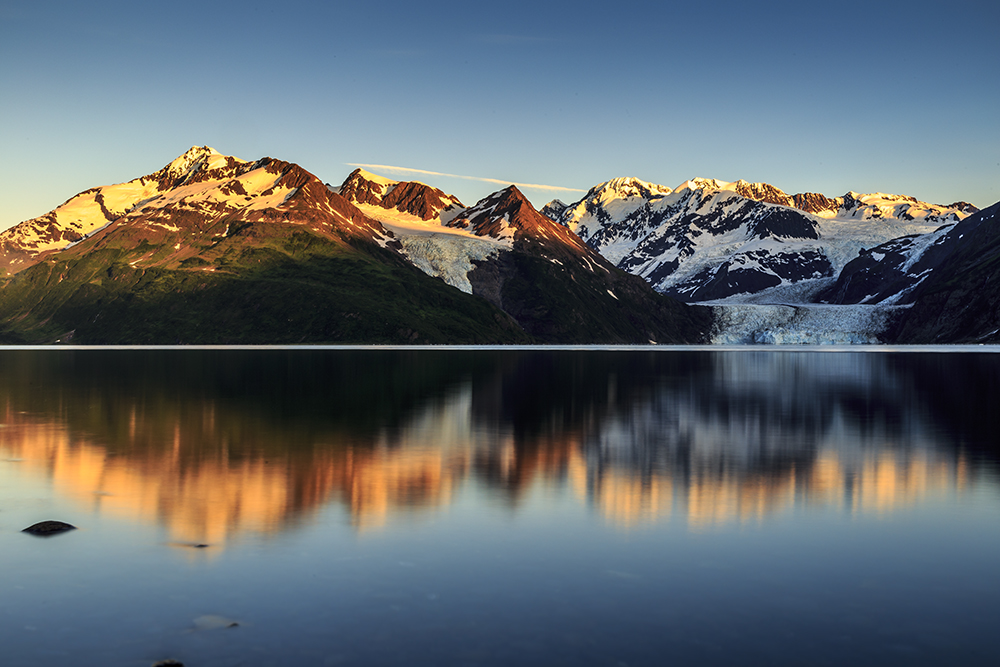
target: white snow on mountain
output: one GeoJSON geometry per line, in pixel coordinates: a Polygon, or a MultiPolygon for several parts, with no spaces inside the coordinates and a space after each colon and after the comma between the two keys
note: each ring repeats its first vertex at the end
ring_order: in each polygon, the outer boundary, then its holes
{"type": "Polygon", "coordinates": [[[136,202],[153,199],[156,195],[158,183],[141,178],[126,183],[91,189],[77,195],[44,216],[23,222],[1,233],[0,241],[36,254],[47,251],[61,249],[105,227],[113,220],[125,214],[136,202]]]}
{"type": "Polygon", "coordinates": [[[498,238],[478,236],[471,230],[449,227],[445,225],[466,209],[448,210],[444,216],[427,221],[411,214],[370,204],[355,204],[368,216],[379,221],[401,245],[403,254],[417,267],[429,275],[436,277],[468,294],[472,294],[472,287],[467,275],[475,268],[474,261],[482,261],[512,249],[512,237],[498,238]]]}
{"type": "Polygon", "coordinates": [[[645,278],[659,291],[703,301],[706,284],[717,281],[710,293],[756,292],[775,285],[825,279],[836,275],[859,251],[904,235],[925,234],[969,215],[961,210],[920,202],[910,197],[878,193],[863,195],[851,192],[840,198],[827,200],[834,208],[813,214],[794,207],[794,198],[767,184],[694,178],[673,189],[633,179],[615,179],[592,188],[580,201],[566,205],[555,201],[548,210],[618,267],[645,278]],[[730,283],[728,288],[719,287],[720,281],[730,283]]]}
{"type": "Polygon", "coordinates": [[[860,194],[853,191],[835,199],[813,194],[791,196],[766,183],[730,182],[704,178],[690,179],[673,189],[629,178],[617,178],[592,188],[581,200],[571,203],[553,202],[543,209],[549,216],[567,226],[618,267],[647,279],[657,291],[715,307],[723,326],[715,335],[715,342],[840,342],[844,343],[875,342],[891,316],[892,299],[881,306],[824,307],[808,305],[815,294],[832,284],[842,269],[861,252],[900,237],[912,236],[910,265],[952,225],[970,215],[966,205],[942,206],[918,201],[912,197],[882,193],[860,194]]]}
{"type": "Polygon", "coordinates": [[[399,182],[373,173],[363,169],[359,169],[358,172],[361,178],[370,182],[383,186],[383,195],[387,195],[399,182]]]}
{"type": "Polygon", "coordinates": [[[195,146],[164,167],[165,175],[172,178],[185,180],[191,178],[196,172],[215,170],[225,167],[233,160],[240,164],[246,164],[241,160],[223,155],[213,148],[206,146],[199,147],[195,146]]]}
{"type": "MultiPolygon", "coordinates": [[[[7,270],[13,272],[31,264],[40,253],[68,248],[112,225],[141,225],[176,232],[180,229],[174,222],[177,216],[193,213],[206,224],[216,224],[227,212],[260,211],[280,207],[296,193],[297,189],[282,182],[281,163],[265,158],[254,163],[223,155],[208,146],[193,147],[158,171],[124,183],[93,188],[77,195],[47,214],[24,222],[0,234],[0,248],[4,251],[7,270]]],[[[318,200],[317,205],[342,219],[328,202],[318,200]]],[[[288,224],[305,224],[289,218],[288,224]]]]}

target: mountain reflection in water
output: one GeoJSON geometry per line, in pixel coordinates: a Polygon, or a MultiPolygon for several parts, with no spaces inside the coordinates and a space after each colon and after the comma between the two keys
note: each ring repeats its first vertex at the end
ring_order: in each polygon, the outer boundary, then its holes
{"type": "Polygon", "coordinates": [[[177,542],[220,546],[241,534],[289,530],[329,503],[340,503],[360,532],[417,512],[433,512],[454,502],[464,485],[474,485],[514,512],[540,485],[565,489],[613,524],[629,527],[648,522],[684,519],[692,529],[762,518],[799,507],[820,505],[855,513],[890,512],[934,494],[962,492],[995,469],[990,437],[998,423],[988,399],[997,395],[998,359],[991,355],[912,355],[892,353],[811,354],[798,352],[268,350],[264,351],[5,351],[0,354],[0,457],[18,460],[23,474],[50,479],[57,493],[99,511],[163,525],[177,542]]]}

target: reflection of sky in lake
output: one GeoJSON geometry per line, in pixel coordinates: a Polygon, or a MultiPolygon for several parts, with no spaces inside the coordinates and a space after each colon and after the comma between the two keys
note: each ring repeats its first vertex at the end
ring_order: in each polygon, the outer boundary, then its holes
{"type": "Polygon", "coordinates": [[[998,375],[993,355],[807,354],[803,353],[279,352],[230,354],[96,352],[5,354],[0,377],[0,519],[8,595],[0,610],[13,624],[0,638],[29,664],[59,664],[60,641],[40,652],[30,632],[62,633],[66,647],[113,661],[186,656],[200,664],[236,664],[250,656],[280,664],[289,650],[306,662],[374,664],[493,664],[559,662],[654,664],[662,651],[705,664],[731,664],[741,653],[787,665],[810,659],[929,665],[947,655],[988,663],[998,646],[978,630],[1000,619],[998,580],[992,569],[999,501],[992,435],[997,418],[988,408],[998,375]],[[82,530],[46,541],[15,533],[36,520],[69,520],[82,530]],[[238,619],[253,632],[203,630],[192,620],[209,614],[238,619]],[[792,633],[781,643],[760,634],[792,633]]]}

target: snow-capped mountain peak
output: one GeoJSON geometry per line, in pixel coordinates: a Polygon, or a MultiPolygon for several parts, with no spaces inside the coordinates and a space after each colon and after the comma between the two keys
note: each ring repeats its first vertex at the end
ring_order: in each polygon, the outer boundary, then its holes
{"type": "Polygon", "coordinates": [[[175,241],[177,256],[198,252],[196,240],[206,233],[210,239],[227,235],[232,220],[286,222],[290,224],[315,226],[323,234],[342,223],[354,234],[379,236],[381,229],[360,218],[358,211],[330,193],[315,177],[296,165],[268,158],[250,162],[222,154],[207,146],[195,146],[154,173],[124,183],[95,187],[80,193],[45,215],[23,222],[0,234],[0,268],[15,273],[39,261],[46,253],[65,250],[99,234],[106,237],[117,229],[127,229],[132,237],[147,236],[149,241],[162,242],[165,233],[180,235],[181,240],[175,241]]]}
{"type": "Polygon", "coordinates": [[[196,172],[203,170],[207,171],[227,166],[231,160],[241,164],[245,161],[223,155],[213,148],[206,146],[192,146],[191,148],[168,164],[162,171],[164,176],[173,181],[183,182],[196,172]]]}
{"type": "Polygon", "coordinates": [[[554,202],[543,210],[549,217],[568,227],[618,267],[647,279],[657,290],[689,300],[718,299],[806,281],[829,280],[863,249],[902,235],[927,233],[969,215],[962,209],[927,204],[905,195],[851,193],[833,199],[817,194],[790,195],[767,183],[694,178],[672,189],[644,185],[650,194],[639,194],[627,187],[633,179],[615,179],[592,188],[580,201],[568,204],[554,202]]]}
{"type": "Polygon", "coordinates": [[[543,246],[558,246],[564,249],[571,248],[578,252],[592,252],[579,237],[569,232],[565,226],[559,225],[538,212],[516,186],[512,185],[481,200],[475,205],[465,210],[451,222],[449,226],[471,230],[477,235],[501,239],[511,239],[515,241],[539,243],[543,246]]]}
{"type": "Polygon", "coordinates": [[[632,177],[619,177],[599,184],[591,188],[580,201],[570,204],[566,204],[559,200],[550,201],[542,210],[543,215],[564,225],[586,240],[592,231],[610,216],[617,217],[627,217],[638,208],[671,195],[673,191],[668,187],[648,182],[632,177]]]}
{"type": "MultiPolygon", "coordinates": [[[[668,187],[648,182],[632,177],[618,177],[601,184],[591,190],[594,196],[605,197],[610,194],[620,197],[640,197],[651,198],[670,194],[672,190],[668,187]]],[[[592,196],[589,191],[588,196],[592,196]]]]}
{"type": "Polygon", "coordinates": [[[693,190],[717,190],[730,189],[731,183],[709,178],[696,177],[685,182],[674,188],[674,192],[679,192],[686,189],[693,190]]]}
{"type": "Polygon", "coordinates": [[[532,207],[516,187],[512,185],[486,197],[467,209],[449,223],[450,227],[469,229],[479,236],[507,239],[514,239],[516,230],[521,230],[527,218],[523,215],[525,208],[532,207]]]}
{"type": "Polygon", "coordinates": [[[369,204],[380,205],[382,200],[400,183],[374,174],[359,168],[351,172],[339,188],[334,190],[354,204],[369,204]]]}

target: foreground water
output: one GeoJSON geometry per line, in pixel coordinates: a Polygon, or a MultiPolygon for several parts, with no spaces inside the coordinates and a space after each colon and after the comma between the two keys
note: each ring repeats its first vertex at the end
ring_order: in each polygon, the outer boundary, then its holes
{"type": "Polygon", "coordinates": [[[321,350],[218,351],[19,351],[0,351],[0,662],[5,665],[148,665],[170,657],[191,666],[268,665],[885,665],[996,664],[1000,657],[1000,540],[999,355],[880,352],[457,351],[321,350]],[[68,521],[80,529],[45,539],[18,532],[45,518],[68,521]]]}

